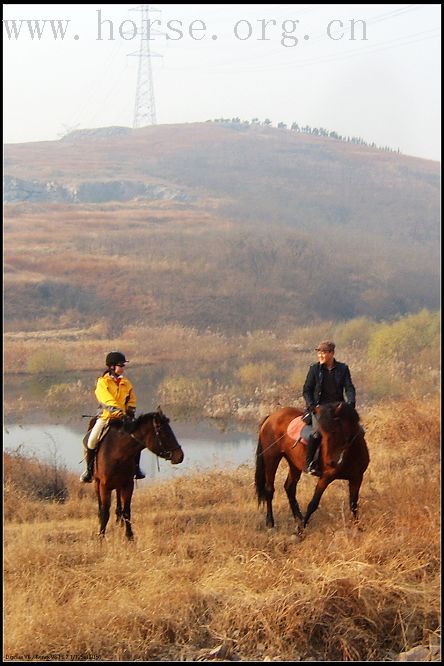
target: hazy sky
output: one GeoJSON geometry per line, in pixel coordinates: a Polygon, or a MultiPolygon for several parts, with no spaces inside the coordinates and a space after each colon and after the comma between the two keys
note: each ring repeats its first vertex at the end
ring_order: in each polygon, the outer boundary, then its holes
{"type": "MultiPolygon", "coordinates": [[[[334,130],[343,135],[354,136],[419,157],[440,160],[440,84],[441,10],[439,4],[378,4],[324,5],[320,4],[194,5],[152,4],[151,20],[161,21],[150,33],[151,62],[158,124],[183,123],[219,118],[270,119],[275,126],[279,121],[334,130]]],[[[3,11],[4,67],[4,143],[52,140],[73,129],[133,124],[138,58],[127,54],[138,52],[140,43],[139,11],[131,10],[137,4],[105,5],[46,5],[4,4],[3,11]],[[65,32],[64,38],[52,34],[58,23],[65,32]],[[30,38],[38,19],[41,35],[30,38]]]]}

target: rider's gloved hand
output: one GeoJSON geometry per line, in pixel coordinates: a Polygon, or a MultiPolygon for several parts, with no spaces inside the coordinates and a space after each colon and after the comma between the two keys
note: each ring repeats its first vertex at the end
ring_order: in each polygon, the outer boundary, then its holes
{"type": "Polygon", "coordinates": [[[305,414],[302,417],[302,421],[307,425],[312,425],[312,416],[311,411],[307,410],[305,414]]]}

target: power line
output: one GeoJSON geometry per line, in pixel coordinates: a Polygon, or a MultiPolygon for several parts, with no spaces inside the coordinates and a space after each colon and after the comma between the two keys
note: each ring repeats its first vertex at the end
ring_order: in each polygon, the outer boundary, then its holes
{"type": "MultiPolygon", "coordinates": [[[[290,62],[280,63],[276,62],[268,64],[264,64],[254,63],[250,66],[243,66],[243,60],[237,61],[237,69],[244,71],[256,71],[279,70],[291,68],[302,68],[314,64],[326,62],[326,63],[353,57],[376,53],[392,48],[401,47],[427,39],[432,39],[440,35],[440,27],[427,30],[371,45],[365,45],[360,48],[349,51],[342,51],[339,53],[319,56],[303,60],[291,60],[290,62]]],[[[229,67],[231,67],[231,63],[222,63],[211,66],[211,71],[219,70],[220,72],[229,67]]],[[[184,71],[188,68],[176,67],[169,67],[171,71],[184,71]]]]}

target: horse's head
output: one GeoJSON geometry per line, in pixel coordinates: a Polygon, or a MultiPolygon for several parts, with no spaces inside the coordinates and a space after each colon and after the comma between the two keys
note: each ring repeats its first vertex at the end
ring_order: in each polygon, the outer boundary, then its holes
{"type": "Polygon", "coordinates": [[[355,409],[352,405],[342,402],[337,402],[318,406],[315,410],[322,436],[322,440],[324,444],[325,464],[331,467],[338,467],[342,462],[346,452],[361,431],[359,424],[359,416],[355,409]]]}
{"type": "Polygon", "coordinates": [[[134,434],[136,438],[144,441],[146,447],[161,458],[171,461],[172,464],[178,464],[182,462],[184,458],[184,454],[169,423],[169,419],[162,411],[159,406],[158,411],[141,415],[136,421],[134,425],[134,434]]]}

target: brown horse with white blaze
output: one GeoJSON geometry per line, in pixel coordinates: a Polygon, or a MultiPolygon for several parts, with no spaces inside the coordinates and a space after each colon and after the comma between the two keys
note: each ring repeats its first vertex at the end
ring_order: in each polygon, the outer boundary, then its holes
{"type": "Polygon", "coordinates": [[[256,457],[255,484],[259,504],[265,502],[267,507],[266,522],[267,527],[275,527],[272,506],[275,476],[281,460],[285,458],[289,466],[289,470],[284,486],[294,518],[299,522],[299,528],[307,525],[310,517],[318,507],[321,497],[330,483],[337,479],[347,480],[349,484],[349,503],[354,520],[358,518],[358,501],[363,475],[369,464],[369,455],[358,413],[352,405],[341,402],[318,406],[314,410],[318,420],[321,437],[318,479],[313,496],[303,517],[296,496],[297,485],[302,472],[306,472],[306,442],[302,439],[296,442],[287,433],[289,423],[305,414],[300,409],[289,407],[282,408],[274,412],[261,422],[256,457]]]}
{"type": "Polygon", "coordinates": [[[94,477],[98,502],[100,527],[99,536],[104,537],[110,513],[112,491],[115,490],[117,499],[116,510],[117,522],[125,524],[126,536],[130,541],[134,537],[131,524],[131,501],[134,488],[134,477],[136,469],[135,456],[142,450],[146,448],[161,458],[168,460],[173,464],[180,464],[184,458],[184,454],[169,424],[169,420],[159,407],[157,412],[143,414],[134,421],[129,432],[118,423],[112,424],[109,430],[101,442],[96,456],[94,468],[94,477]]]}

